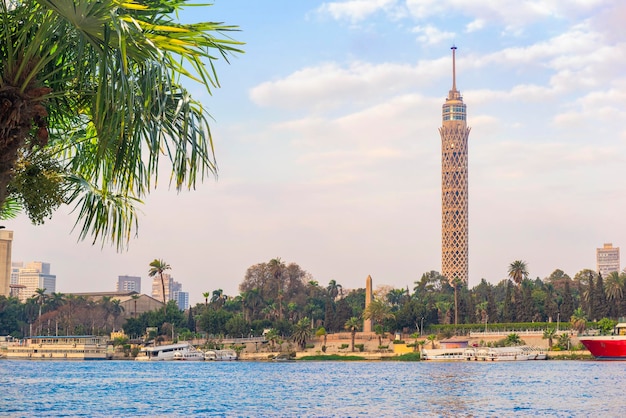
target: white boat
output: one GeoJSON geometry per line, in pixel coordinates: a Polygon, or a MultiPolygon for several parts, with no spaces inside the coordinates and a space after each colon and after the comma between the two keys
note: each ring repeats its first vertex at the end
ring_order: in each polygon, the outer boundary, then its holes
{"type": "Polygon", "coordinates": [[[135,359],[137,361],[172,361],[176,360],[181,361],[200,361],[204,360],[204,356],[202,352],[198,350],[190,343],[180,343],[178,344],[173,344],[142,348],[141,350],[135,359]]]}
{"type": "Polygon", "coordinates": [[[101,336],[34,336],[7,344],[6,359],[37,360],[103,360],[112,358],[112,348],[109,350],[108,338],[101,336]]]}
{"type": "Polygon", "coordinates": [[[210,361],[232,361],[238,359],[237,354],[235,350],[227,349],[222,350],[209,350],[204,353],[204,359],[210,361]]]}
{"type": "Polygon", "coordinates": [[[490,348],[485,348],[477,349],[476,354],[476,360],[481,361],[525,361],[530,359],[530,356],[520,347],[494,347],[490,348]]]}
{"type": "Polygon", "coordinates": [[[446,349],[423,349],[421,353],[421,357],[423,360],[436,361],[463,361],[467,359],[467,356],[465,352],[465,348],[448,348],[446,349]]]}

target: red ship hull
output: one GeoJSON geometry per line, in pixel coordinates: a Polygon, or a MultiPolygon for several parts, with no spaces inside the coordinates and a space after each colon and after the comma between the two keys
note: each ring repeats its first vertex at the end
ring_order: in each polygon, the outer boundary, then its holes
{"type": "Polygon", "coordinates": [[[595,358],[602,360],[626,360],[626,336],[620,335],[614,336],[593,336],[579,337],[579,341],[588,349],[595,358]]]}

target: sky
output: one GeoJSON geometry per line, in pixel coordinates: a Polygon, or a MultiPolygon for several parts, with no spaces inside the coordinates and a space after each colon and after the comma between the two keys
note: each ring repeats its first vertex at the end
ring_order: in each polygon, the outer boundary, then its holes
{"type": "Polygon", "coordinates": [[[482,278],[494,284],[507,277],[507,268],[514,260],[526,261],[531,278],[545,278],[557,268],[572,276],[584,268],[596,269],[595,250],[606,243],[625,246],[626,112],[626,36],[623,29],[626,5],[622,0],[471,0],[427,0],[273,1],[216,0],[214,4],[182,14],[185,20],[224,22],[241,27],[232,37],[245,43],[245,53],[217,65],[221,87],[207,94],[203,87],[192,83],[186,85],[210,111],[219,172],[218,179],[208,179],[191,192],[175,193],[161,175],[158,187],[140,208],[139,231],[124,253],[99,243],[79,242],[70,208],[62,208],[42,226],[33,226],[24,215],[3,224],[14,232],[13,261],[47,261],[57,278],[57,292],[113,291],[118,275],[142,276],[142,292],[150,294],[149,263],[157,257],[171,264],[171,275],[189,292],[191,304],[203,301],[202,293],[218,289],[235,296],[248,267],[277,258],[296,263],[323,286],[334,279],[346,289],[362,287],[370,274],[375,286],[412,287],[425,271],[441,270],[441,139],[441,107],[452,85],[451,45],[456,45],[457,86],[467,106],[469,137],[469,287],[477,285],[482,278]]]}

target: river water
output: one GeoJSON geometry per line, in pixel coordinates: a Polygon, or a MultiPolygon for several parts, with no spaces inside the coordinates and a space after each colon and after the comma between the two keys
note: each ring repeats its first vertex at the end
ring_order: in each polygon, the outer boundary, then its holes
{"type": "Polygon", "coordinates": [[[203,416],[246,417],[412,417],[417,416],[436,417],[575,416],[620,417],[626,415],[626,362],[572,361],[536,361],[501,363],[465,362],[454,363],[404,362],[156,362],[111,361],[74,362],[2,360],[0,364],[0,416],[17,417],[48,416],[128,417],[139,416],[177,417],[203,416]]]}

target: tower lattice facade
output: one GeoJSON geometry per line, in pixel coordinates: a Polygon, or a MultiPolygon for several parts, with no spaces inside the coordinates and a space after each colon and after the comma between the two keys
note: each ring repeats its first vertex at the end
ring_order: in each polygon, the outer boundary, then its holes
{"type": "Polygon", "coordinates": [[[470,129],[467,125],[466,116],[466,106],[460,93],[456,88],[455,46],[452,46],[452,88],[442,107],[442,126],[439,130],[441,138],[442,150],[442,275],[451,281],[457,278],[467,284],[468,278],[468,140],[470,129]]]}

